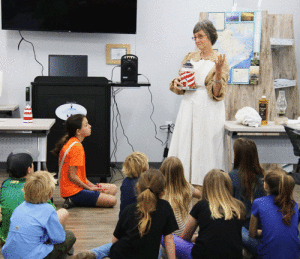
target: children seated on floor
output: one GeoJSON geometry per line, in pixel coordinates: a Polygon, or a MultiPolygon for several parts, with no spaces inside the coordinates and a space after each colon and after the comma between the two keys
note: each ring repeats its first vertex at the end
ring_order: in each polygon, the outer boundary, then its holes
{"type": "MultiPolygon", "coordinates": [[[[166,186],[165,193],[163,198],[169,202],[174,212],[175,216],[179,229],[174,232],[177,236],[181,236],[184,229],[190,212],[193,206],[193,198],[201,199],[201,195],[200,191],[187,182],[184,176],[184,169],[182,164],[179,158],[172,156],[165,159],[162,164],[159,170],[162,172],[165,177],[166,181],[166,186]]],[[[167,258],[166,253],[164,249],[162,249],[162,258],[167,258]]]]}
{"type": "MultiPolygon", "coordinates": [[[[28,177],[34,173],[34,169],[33,160],[32,156],[25,150],[23,151],[13,152],[8,156],[7,161],[7,172],[9,176],[2,184],[0,192],[0,202],[2,218],[2,223],[0,227],[0,237],[1,243],[5,243],[9,229],[10,225],[10,219],[12,214],[17,206],[24,202],[24,187],[25,181],[28,177]]],[[[63,209],[59,209],[57,212],[60,223],[63,224],[67,221],[69,214],[67,210],[63,209]]],[[[52,205],[55,208],[54,204],[48,199],[48,203],[52,205]]]]}
{"type": "Polygon", "coordinates": [[[40,171],[32,174],[27,178],[24,185],[25,201],[15,209],[11,217],[11,221],[8,235],[5,244],[2,249],[2,254],[5,259],[22,259],[43,258],[52,259],[63,258],[72,247],[76,240],[74,234],[70,231],[65,231],[59,221],[57,213],[53,207],[49,204],[47,202],[52,196],[56,181],[50,173],[45,171],[40,171]]]}
{"type": "MultiPolygon", "coordinates": [[[[255,199],[262,197],[266,195],[263,185],[264,169],[260,166],[257,148],[255,143],[253,140],[245,138],[238,138],[234,143],[233,147],[234,155],[234,161],[233,170],[229,174],[232,181],[233,189],[233,197],[243,202],[246,207],[246,219],[242,229],[243,247],[247,249],[243,251],[245,256],[249,255],[247,248],[249,246],[248,242],[252,243],[250,238],[249,240],[249,236],[244,234],[248,232],[252,209],[252,204],[255,199]]],[[[257,227],[261,229],[260,222],[257,227]]]]}
{"type": "Polygon", "coordinates": [[[229,174],[232,182],[233,188],[233,197],[243,202],[246,207],[246,219],[244,225],[245,229],[249,229],[249,225],[251,214],[252,208],[252,204],[254,199],[262,197],[266,195],[263,185],[264,169],[260,166],[257,148],[255,143],[253,140],[245,138],[238,138],[234,143],[233,147],[234,155],[234,161],[233,170],[229,174]]]}
{"type": "Polygon", "coordinates": [[[283,169],[269,170],[264,177],[264,187],[267,193],[267,196],[255,199],[253,203],[249,229],[249,233],[243,233],[243,237],[249,235],[248,246],[248,250],[254,254],[260,259],[266,259],[270,258],[275,259],[298,259],[300,255],[300,247],[298,226],[299,224],[299,215],[298,206],[293,197],[293,191],[295,186],[295,182],[291,176],[287,175],[283,169]],[[258,231],[258,222],[261,222],[262,227],[262,231],[258,231]]]}
{"type": "Polygon", "coordinates": [[[112,243],[75,255],[75,259],[82,259],[95,258],[99,259],[108,256],[112,259],[157,259],[158,257],[161,237],[163,236],[166,247],[168,258],[175,259],[175,254],[174,243],[172,234],[178,227],[173,211],[169,203],[161,198],[165,189],[165,178],[159,170],[151,169],[141,174],[137,184],[137,192],[138,190],[137,202],[126,207],[121,214],[113,235],[112,243]]]}
{"type": "Polygon", "coordinates": [[[174,235],[174,239],[177,258],[210,259],[242,259],[242,239],[241,232],[245,217],[245,207],[242,202],[232,197],[232,184],[230,178],[227,173],[217,169],[213,169],[205,175],[203,183],[202,199],[193,207],[191,211],[181,238],[174,235]],[[199,228],[198,235],[195,239],[194,244],[192,238],[198,226],[199,228]]]}
{"type": "Polygon", "coordinates": [[[123,173],[126,177],[123,181],[120,190],[121,190],[120,197],[120,211],[119,215],[120,215],[125,207],[137,201],[135,187],[138,180],[141,174],[149,169],[148,160],[147,156],[144,154],[140,152],[133,152],[133,153],[126,157],[122,167],[122,171],[123,173]]]}
{"type": "Polygon", "coordinates": [[[87,137],[91,135],[91,127],[85,115],[80,114],[76,114],[69,117],[66,122],[66,135],[59,140],[52,152],[55,155],[59,156],[59,171],[58,178],[59,176],[61,197],[65,198],[64,208],[71,208],[72,206],[85,207],[114,207],[117,202],[115,195],[117,191],[117,187],[113,184],[99,183],[95,184],[88,180],[86,176],[85,153],[82,141],[87,137]]]}

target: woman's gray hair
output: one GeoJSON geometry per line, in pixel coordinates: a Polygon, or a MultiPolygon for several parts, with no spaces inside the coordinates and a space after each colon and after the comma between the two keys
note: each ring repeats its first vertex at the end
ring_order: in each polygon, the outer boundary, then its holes
{"type": "Polygon", "coordinates": [[[216,29],[212,22],[208,20],[203,20],[199,22],[195,25],[193,32],[194,34],[200,31],[201,30],[203,30],[211,42],[213,46],[214,45],[218,38],[217,30],[216,29]]]}

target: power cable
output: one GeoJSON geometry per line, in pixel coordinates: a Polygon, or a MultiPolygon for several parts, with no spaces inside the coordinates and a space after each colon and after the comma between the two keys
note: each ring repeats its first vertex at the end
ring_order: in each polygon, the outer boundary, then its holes
{"type": "Polygon", "coordinates": [[[43,75],[44,68],[42,64],[37,60],[36,55],[35,49],[33,43],[27,40],[22,36],[21,31],[19,31],[19,33],[21,37],[21,39],[18,45],[18,51],[20,48],[20,44],[21,46],[22,41],[24,41],[31,44],[32,48],[33,48],[34,58],[37,63],[42,67],[42,72],[41,70],[42,77],[43,75]]]}
{"type": "MultiPolygon", "coordinates": [[[[156,139],[162,143],[163,146],[164,144],[164,142],[160,139],[157,137],[157,126],[152,117],[153,113],[154,115],[155,108],[153,102],[153,97],[152,93],[150,89],[150,86],[148,86],[148,90],[150,94],[150,99],[152,107],[152,111],[150,117],[150,119],[154,125],[155,131],[155,137],[154,135],[155,139],[156,139]]],[[[150,82],[148,78],[145,75],[141,74],[137,74],[140,75],[144,76],[147,80],[150,85],[150,82]]]]}

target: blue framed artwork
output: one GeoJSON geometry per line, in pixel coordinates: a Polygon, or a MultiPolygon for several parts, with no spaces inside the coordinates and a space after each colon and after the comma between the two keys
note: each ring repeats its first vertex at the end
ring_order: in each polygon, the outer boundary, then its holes
{"type": "Polygon", "coordinates": [[[228,84],[257,84],[259,81],[259,62],[261,34],[262,15],[262,11],[235,11],[233,12],[211,12],[207,14],[207,19],[213,22],[218,32],[218,40],[213,47],[218,50],[220,54],[225,54],[229,64],[230,74],[228,84]]]}

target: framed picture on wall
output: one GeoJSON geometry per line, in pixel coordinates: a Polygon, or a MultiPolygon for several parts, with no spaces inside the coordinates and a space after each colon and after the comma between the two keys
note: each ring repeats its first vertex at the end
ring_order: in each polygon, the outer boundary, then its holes
{"type": "Polygon", "coordinates": [[[225,28],[225,13],[223,12],[211,12],[213,13],[208,13],[208,20],[210,20],[214,25],[217,31],[223,31],[225,28]]]}
{"type": "Polygon", "coordinates": [[[113,64],[120,65],[121,63],[121,58],[123,55],[130,54],[130,44],[106,44],[106,64],[113,64]]]}

